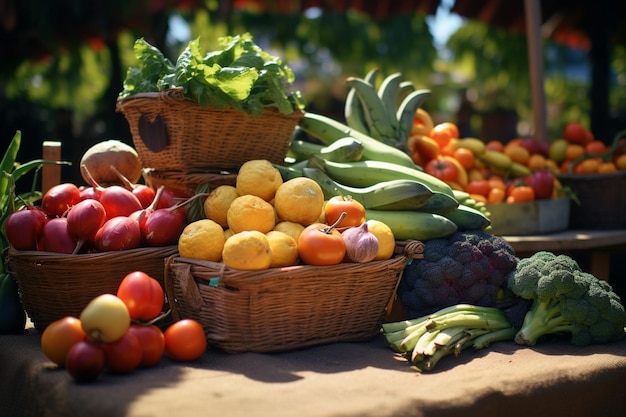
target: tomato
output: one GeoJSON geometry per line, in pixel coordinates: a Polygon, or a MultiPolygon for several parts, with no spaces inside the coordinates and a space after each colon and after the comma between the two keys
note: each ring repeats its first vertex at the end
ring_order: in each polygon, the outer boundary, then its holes
{"type": "Polygon", "coordinates": [[[141,271],[135,271],[126,275],[120,283],[117,291],[117,295],[127,306],[132,320],[139,320],[148,321],[153,319],[161,313],[164,301],[164,292],[159,282],[147,274],[141,271]]]}
{"type": "Polygon", "coordinates": [[[142,356],[140,366],[145,367],[150,367],[156,365],[164,355],[165,349],[165,338],[163,332],[159,327],[152,325],[131,324],[128,332],[132,333],[139,341],[142,349],[142,356]]]}
{"type": "Polygon", "coordinates": [[[469,182],[465,188],[466,193],[475,194],[481,195],[487,197],[491,188],[489,181],[485,180],[474,180],[469,182]]]}
{"type": "Polygon", "coordinates": [[[554,178],[551,172],[547,170],[536,170],[526,179],[526,183],[533,188],[535,195],[535,199],[546,199],[551,198],[554,187],[554,178]]]}
{"type": "Polygon", "coordinates": [[[602,141],[596,140],[594,140],[589,142],[583,147],[585,148],[585,152],[591,154],[599,154],[603,153],[607,151],[607,147],[602,141]]]}
{"type": "Polygon", "coordinates": [[[298,252],[301,260],[306,264],[319,266],[326,265],[333,265],[341,263],[344,258],[346,251],[345,243],[340,232],[336,229],[322,223],[313,223],[305,228],[301,233],[298,240],[298,252]]]}
{"type": "Polygon", "coordinates": [[[458,169],[456,165],[452,162],[446,159],[442,158],[436,158],[429,161],[424,168],[427,173],[440,179],[444,181],[455,181],[458,176],[458,169]]]}
{"type": "Polygon", "coordinates": [[[454,150],[452,155],[467,171],[473,168],[475,160],[475,155],[471,150],[464,148],[458,148],[454,150]]]}
{"type": "Polygon", "coordinates": [[[196,321],[192,319],[183,319],[172,324],[166,329],[164,334],[165,344],[165,353],[172,359],[178,361],[192,361],[201,357],[206,350],[207,346],[207,342],[206,335],[201,325],[196,321]]]}
{"type": "Polygon", "coordinates": [[[501,188],[491,188],[489,194],[487,198],[487,202],[490,204],[495,204],[503,202],[506,196],[505,194],[505,190],[501,188]]]}
{"type": "Polygon", "coordinates": [[[59,366],[64,367],[68,351],[75,343],[86,339],[87,335],[82,328],[80,320],[76,317],[71,316],[67,316],[53,322],[46,327],[43,332],[41,338],[41,345],[43,353],[53,362],[59,366]]]}
{"type": "Polygon", "coordinates": [[[581,124],[577,122],[569,122],[565,127],[563,133],[563,137],[569,142],[583,145],[593,140],[593,136],[589,134],[585,128],[581,124]]]}
{"type": "Polygon", "coordinates": [[[105,366],[110,372],[117,373],[127,373],[132,371],[138,367],[142,360],[142,347],[138,338],[131,332],[126,331],[123,336],[114,342],[102,343],[101,347],[104,352],[105,360],[105,366]]]}
{"type": "Polygon", "coordinates": [[[535,199],[535,195],[534,191],[532,187],[527,185],[520,185],[512,188],[506,201],[510,203],[529,201],[533,201],[535,199]]]}
{"type": "Polygon", "coordinates": [[[325,219],[328,224],[335,224],[344,212],[346,213],[345,217],[334,227],[356,227],[365,222],[365,209],[363,205],[349,196],[335,196],[329,199],[325,205],[325,219]]]}
{"type": "Polygon", "coordinates": [[[440,148],[445,147],[449,143],[451,139],[459,138],[459,132],[457,127],[453,123],[447,122],[443,122],[445,123],[440,123],[434,126],[429,134],[429,136],[439,144],[440,148]]]}

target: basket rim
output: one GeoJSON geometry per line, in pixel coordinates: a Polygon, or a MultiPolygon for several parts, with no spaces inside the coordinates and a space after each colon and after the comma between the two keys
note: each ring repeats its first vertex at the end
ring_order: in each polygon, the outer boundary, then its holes
{"type": "Polygon", "coordinates": [[[36,250],[19,250],[10,245],[8,253],[9,258],[18,259],[33,258],[49,260],[66,260],[69,258],[79,262],[92,262],[99,259],[107,259],[113,257],[117,259],[136,258],[137,256],[172,255],[172,251],[177,254],[177,245],[167,245],[169,246],[151,247],[142,247],[117,251],[95,252],[73,254],[69,254],[36,250]]]}
{"type": "Polygon", "coordinates": [[[626,177],[626,170],[618,170],[617,172],[613,172],[598,174],[560,174],[556,176],[560,180],[582,180],[597,181],[611,179],[621,179],[626,177]]]}
{"type": "Polygon", "coordinates": [[[341,263],[334,265],[320,266],[304,264],[253,271],[231,268],[220,262],[215,262],[182,257],[178,253],[170,255],[165,261],[165,279],[167,288],[168,274],[169,268],[172,263],[178,262],[201,267],[206,267],[219,272],[214,278],[219,278],[218,287],[228,287],[228,280],[238,281],[244,275],[255,274],[255,277],[261,279],[267,275],[272,275],[284,273],[297,273],[300,271],[309,271],[323,268],[328,271],[332,271],[338,269],[353,268],[363,271],[383,265],[394,265],[400,263],[405,263],[414,259],[423,258],[424,243],[417,240],[397,241],[394,253],[389,259],[362,263],[341,263]]]}
{"type": "Polygon", "coordinates": [[[291,113],[281,113],[278,108],[274,106],[264,107],[262,113],[257,116],[255,116],[250,113],[240,111],[232,107],[203,106],[197,102],[184,96],[181,88],[175,87],[163,91],[155,92],[142,92],[133,94],[123,98],[118,98],[116,102],[116,111],[123,112],[125,107],[129,107],[138,106],[139,100],[164,100],[172,102],[196,106],[205,109],[213,111],[230,113],[234,112],[252,117],[259,117],[263,115],[272,114],[289,118],[299,119],[304,115],[304,111],[300,109],[296,109],[291,113]]]}

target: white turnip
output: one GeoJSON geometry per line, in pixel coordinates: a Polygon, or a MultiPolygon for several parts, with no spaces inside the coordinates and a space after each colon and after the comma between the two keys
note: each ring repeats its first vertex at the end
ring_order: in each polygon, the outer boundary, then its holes
{"type": "MultiPolygon", "coordinates": [[[[143,171],[141,162],[137,153],[134,148],[118,140],[107,140],[96,144],[89,148],[83,155],[80,162],[81,166],[85,165],[97,183],[105,186],[114,184],[123,185],[117,175],[110,168],[111,165],[115,166],[122,174],[132,182],[135,183],[140,179],[143,171]]],[[[83,177],[86,182],[90,182],[88,178],[83,173],[83,177]]]]}

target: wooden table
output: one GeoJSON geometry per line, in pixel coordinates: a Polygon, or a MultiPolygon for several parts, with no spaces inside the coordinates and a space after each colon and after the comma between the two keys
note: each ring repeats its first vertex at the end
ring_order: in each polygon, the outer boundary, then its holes
{"type": "Polygon", "coordinates": [[[589,254],[590,272],[599,279],[609,280],[610,274],[610,255],[615,252],[626,253],[626,230],[569,230],[551,234],[531,236],[502,236],[509,243],[520,257],[529,256],[538,251],[544,250],[558,253],[585,252],[589,254]]]}

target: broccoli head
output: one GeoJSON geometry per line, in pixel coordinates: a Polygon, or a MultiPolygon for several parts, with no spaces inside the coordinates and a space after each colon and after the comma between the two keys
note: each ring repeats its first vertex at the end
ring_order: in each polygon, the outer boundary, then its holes
{"type": "Polygon", "coordinates": [[[514,272],[508,276],[508,289],[520,297],[532,301],[531,307],[525,316],[521,327],[515,336],[515,340],[518,344],[530,346],[535,345],[542,336],[552,335],[556,336],[568,335],[572,344],[583,346],[595,343],[604,343],[623,339],[625,335],[626,315],[623,304],[608,282],[600,280],[588,273],[582,271],[576,261],[565,255],[557,255],[551,252],[541,251],[527,258],[520,259],[514,272]]]}
{"type": "Polygon", "coordinates": [[[407,317],[413,318],[423,316],[459,303],[467,303],[479,306],[492,307],[498,305],[506,291],[507,276],[515,270],[517,260],[513,249],[505,240],[481,230],[471,230],[467,231],[458,231],[448,237],[424,241],[423,259],[416,259],[406,266],[398,289],[398,293],[407,317]]]}

